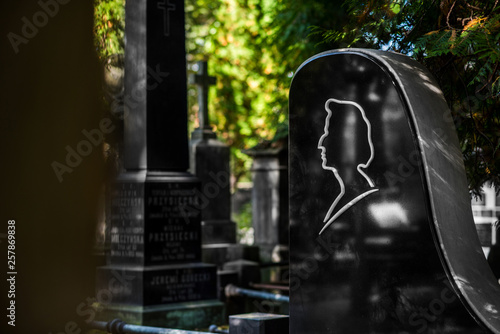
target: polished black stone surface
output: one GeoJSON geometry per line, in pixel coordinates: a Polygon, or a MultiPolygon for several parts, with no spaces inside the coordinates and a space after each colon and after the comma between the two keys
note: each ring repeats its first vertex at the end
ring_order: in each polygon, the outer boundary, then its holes
{"type": "Polygon", "coordinates": [[[187,79],[186,70],[184,1],[176,0],[147,1],[139,0],[126,3],[126,24],[125,33],[126,37],[125,56],[125,94],[124,99],[125,107],[124,122],[125,126],[124,163],[126,169],[140,169],[178,171],[186,171],[189,167],[187,120],[187,79]]]}
{"type": "Polygon", "coordinates": [[[109,259],[112,264],[151,265],[194,262],[201,262],[201,220],[199,192],[199,180],[187,173],[171,173],[167,175],[142,172],[134,173],[130,172],[122,174],[116,183],[111,204],[111,226],[110,230],[111,246],[109,259]]]}
{"type": "Polygon", "coordinates": [[[229,221],[231,214],[231,207],[230,203],[231,199],[230,186],[230,152],[229,147],[217,140],[213,139],[192,139],[190,145],[191,154],[190,159],[190,171],[199,178],[202,184],[201,189],[200,196],[202,212],[202,221],[229,221]]]}
{"type": "Polygon", "coordinates": [[[499,288],[484,258],[473,223],[463,164],[453,123],[441,92],[427,71],[416,62],[402,55],[378,51],[351,49],[320,54],[306,61],[295,74],[290,91],[290,249],[291,253],[290,296],[290,333],[480,333],[488,330],[498,333],[499,323],[497,304],[500,300],[499,288]]]}

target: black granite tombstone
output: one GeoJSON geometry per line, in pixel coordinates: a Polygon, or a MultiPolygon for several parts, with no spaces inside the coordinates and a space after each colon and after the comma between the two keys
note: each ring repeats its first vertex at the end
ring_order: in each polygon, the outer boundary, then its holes
{"type": "Polygon", "coordinates": [[[164,0],[155,2],[137,1],[126,5],[125,93],[124,102],[125,106],[124,163],[127,170],[140,169],[172,171],[186,171],[189,167],[187,125],[187,87],[184,18],[184,2],[176,0],[164,0]],[[169,130],[165,131],[166,125],[172,125],[169,130]]]}
{"type": "Polygon", "coordinates": [[[139,0],[126,2],[126,21],[124,117],[124,166],[126,170],[117,178],[111,205],[111,245],[108,265],[98,268],[97,283],[98,294],[105,293],[109,297],[101,316],[111,318],[118,316],[130,323],[190,329],[204,327],[222,320],[222,304],[217,301],[216,278],[216,266],[201,263],[201,238],[200,181],[187,171],[189,165],[187,125],[187,93],[184,17],[184,2],[179,0],[151,1],[139,0]]]}
{"type": "Polygon", "coordinates": [[[290,90],[290,239],[291,263],[290,286],[290,334],[351,333],[500,333],[500,289],[484,258],[474,225],[463,163],[453,122],[441,91],[426,69],[408,57],[399,54],[361,49],[346,49],[319,54],[304,62],[295,74],[290,90]]]}

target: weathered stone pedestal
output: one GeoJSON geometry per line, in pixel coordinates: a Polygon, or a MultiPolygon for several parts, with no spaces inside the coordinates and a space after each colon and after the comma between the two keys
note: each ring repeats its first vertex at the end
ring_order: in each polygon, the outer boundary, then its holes
{"type": "Polygon", "coordinates": [[[288,166],[288,151],[287,146],[273,149],[269,148],[265,149],[255,148],[245,152],[254,159],[252,166],[253,191],[252,192],[252,225],[254,229],[254,236],[255,244],[259,246],[260,250],[260,255],[263,262],[272,262],[273,258],[273,251],[277,245],[279,249],[285,249],[288,245],[288,166]]]}
{"type": "Polygon", "coordinates": [[[289,330],[289,317],[285,315],[280,315],[264,313],[251,313],[247,314],[236,315],[230,316],[230,325],[229,334],[238,334],[242,333],[253,334],[288,334],[289,330]]]}
{"type": "Polygon", "coordinates": [[[191,143],[191,170],[201,181],[200,207],[202,211],[202,241],[203,245],[209,244],[232,243],[236,243],[236,224],[230,220],[230,190],[229,147],[214,138],[209,134],[203,132],[198,129],[193,132],[191,143]]]}
{"type": "Polygon", "coordinates": [[[230,183],[229,160],[229,148],[218,140],[214,139],[215,135],[212,131],[198,129],[193,132],[191,143],[191,169],[196,176],[201,180],[200,205],[202,218],[201,227],[203,259],[207,263],[220,264],[226,261],[228,249],[236,243],[236,224],[230,220],[230,183]]]}

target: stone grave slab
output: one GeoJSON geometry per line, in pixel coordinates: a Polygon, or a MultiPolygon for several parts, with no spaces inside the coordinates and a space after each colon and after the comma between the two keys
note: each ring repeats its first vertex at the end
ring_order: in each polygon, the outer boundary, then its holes
{"type": "Polygon", "coordinates": [[[289,334],[289,317],[285,315],[280,315],[264,313],[250,313],[248,314],[233,315],[229,317],[230,328],[229,329],[229,334],[238,334],[242,333],[253,334],[289,334]]]}

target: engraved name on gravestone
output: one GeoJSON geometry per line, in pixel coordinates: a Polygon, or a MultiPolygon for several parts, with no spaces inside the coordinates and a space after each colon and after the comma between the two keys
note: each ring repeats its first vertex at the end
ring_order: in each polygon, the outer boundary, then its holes
{"type": "Polygon", "coordinates": [[[144,207],[144,193],[143,188],[140,184],[127,183],[118,184],[112,195],[111,212],[110,247],[110,255],[117,263],[122,262],[127,263],[132,262],[143,263],[144,253],[144,221],[143,217],[144,207]]]}
{"type": "Polygon", "coordinates": [[[191,184],[176,183],[172,184],[150,184],[147,186],[146,209],[146,216],[152,222],[150,228],[146,234],[146,241],[151,250],[150,262],[159,261],[166,261],[173,263],[180,261],[186,262],[187,261],[193,262],[201,260],[201,228],[199,223],[190,221],[189,218],[195,218],[199,219],[199,213],[185,210],[186,206],[193,207],[199,207],[197,193],[191,184]],[[155,221],[161,222],[155,225],[155,221]]]}
{"type": "Polygon", "coordinates": [[[465,172],[456,133],[447,105],[437,85],[425,68],[409,58],[399,54],[359,49],[347,49],[319,54],[304,62],[293,77],[290,93],[290,308],[290,334],[363,333],[483,333],[481,325],[498,334],[500,323],[496,305],[500,297],[498,285],[484,258],[473,222],[465,172]]]}
{"type": "Polygon", "coordinates": [[[184,262],[188,261],[192,262],[201,261],[201,228],[199,222],[200,216],[199,211],[189,210],[185,208],[199,207],[199,198],[196,190],[190,182],[149,182],[144,184],[119,182],[112,201],[111,212],[111,240],[110,261],[115,264],[124,263],[132,263],[148,265],[153,264],[184,262]]]}
{"type": "Polygon", "coordinates": [[[213,287],[213,284],[217,279],[215,270],[210,270],[213,266],[204,264],[183,264],[174,266],[163,266],[160,268],[146,268],[142,271],[141,268],[129,268],[126,272],[122,272],[123,268],[116,266],[109,266],[107,271],[103,271],[100,278],[103,282],[115,282],[116,273],[121,273],[119,277],[126,277],[126,284],[122,284],[110,285],[108,288],[113,297],[113,303],[128,305],[140,305],[144,306],[157,305],[212,299],[216,298],[213,287]]]}

